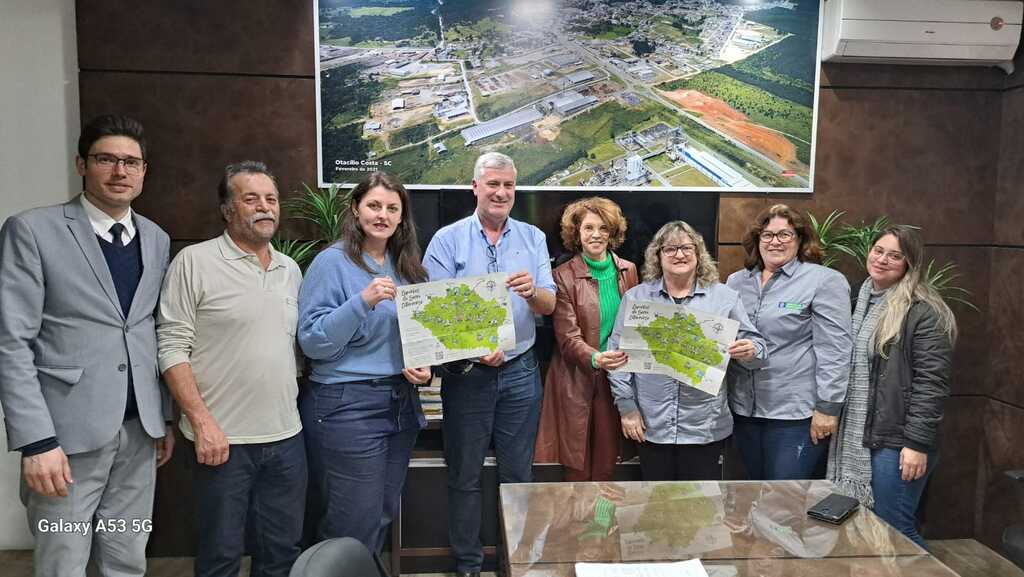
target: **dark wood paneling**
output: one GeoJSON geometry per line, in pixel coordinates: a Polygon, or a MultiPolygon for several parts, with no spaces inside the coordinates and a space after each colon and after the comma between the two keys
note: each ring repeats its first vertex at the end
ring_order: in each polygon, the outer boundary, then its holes
{"type": "Polygon", "coordinates": [[[822,87],[830,86],[868,88],[920,88],[942,90],[1002,90],[1006,75],[1000,70],[991,67],[903,66],[880,64],[824,63],[821,70],[820,83],[822,87]]]}
{"type": "Polygon", "coordinates": [[[851,223],[886,215],[895,221],[921,225],[928,243],[991,243],[993,194],[997,184],[995,159],[999,156],[999,92],[984,92],[857,89],[853,90],[821,90],[814,193],[810,196],[782,195],[722,195],[719,242],[739,242],[747,226],[761,209],[775,202],[785,202],[799,210],[811,210],[821,219],[834,209],[847,211],[846,220],[851,223]]]}
{"type": "Polygon", "coordinates": [[[947,403],[942,428],[939,462],[927,487],[920,506],[919,517],[922,521],[922,535],[927,539],[971,538],[974,534],[975,510],[978,481],[978,452],[982,428],[979,417],[984,411],[989,401],[980,397],[951,397],[947,403]]]}
{"type": "Polygon", "coordinates": [[[958,323],[959,337],[954,353],[952,395],[972,395],[991,394],[993,387],[991,365],[993,358],[991,349],[992,333],[989,310],[990,292],[990,278],[993,271],[993,250],[989,248],[961,247],[929,247],[925,258],[934,259],[938,266],[952,261],[957,267],[957,273],[962,275],[954,282],[972,293],[969,298],[981,311],[975,311],[964,305],[950,303],[958,323]]]}
{"type": "Polygon", "coordinates": [[[312,77],[314,73],[314,57],[312,1],[250,0],[243,2],[184,0],[148,2],[111,1],[99,2],[78,0],[76,7],[79,64],[80,69],[181,72],[197,72],[260,75],[303,75],[312,77]]]}
{"type": "Polygon", "coordinates": [[[1012,480],[1004,474],[1007,470],[1024,469],[1024,456],[1021,449],[1021,440],[1024,436],[1024,409],[994,400],[989,400],[982,416],[981,445],[978,457],[979,480],[978,521],[975,527],[975,537],[986,545],[998,551],[1002,551],[1001,534],[1007,526],[1024,524],[1024,483],[1012,480]]]}
{"type": "Polygon", "coordinates": [[[195,503],[192,488],[192,470],[189,465],[188,451],[193,450],[183,437],[179,429],[175,426],[176,443],[172,459],[158,470],[153,517],[153,531],[148,542],[147,557],[179,557],[195,555],[197,534],[195,528],[195,503]]]}
{"type": "Polygon", "coordinates": [[[146,128],[149,141],[150,162],[143,194],[133,205],[139,212],[153,219],[176,240],[210,239],[223,230],[217,199],[216,187],[227,164],[246,159],[263,160],[276,174],[282,197],[286,198],[304,182],[315,183],[315,89],[313,80],[257,77],[111,73],[98,72],[80,74],[82,118],[107,111],[117,111],[135,116],[146,128]]]}
{"type": "Polygon", "coordinates": [[[939,95],[920,92],[900,93],[900,123],[890,132],[897,152],[887,169],[905,179],[888,195],[884,212],[897,220],[922,226],[926,242],[991,243],[993,197],[997,182],[997,168],[994,161],[999,155],[999,94],[990,92],[957,92],[939,95]]]}
{"type": "MultiPolygon", "coordinates": [[[[1024,303],[1021,298],[1024,293],[1024,248],[994,249],[992,261],[991,288],[989,324],[991,339],[992,397],[1024,407],[1024,363],[1024,341],[1019,334],[1024,322],[1024,303]]],[[[1024,451],[1021,451],[1021,461],[1024,466],[1024,451]]]]}
{"type": "Polygon", "coordinates": [[[730,274],[743,268],[744,265],[745,253],[742,247],[737,245],[719,245],[718,250],[718,267],[722,283],[726,280],[730,274]]]}
{"type": "Polygon", "coordinates": [[[1024,246],[1024,187],[1024,86],[1016,89],[1009,90],[1003,94],[1001,124],[1002,124],[998,187],[995,196],[995,213],[999,216],[995,219],[994,242],[998,244],[1024,246]]]}

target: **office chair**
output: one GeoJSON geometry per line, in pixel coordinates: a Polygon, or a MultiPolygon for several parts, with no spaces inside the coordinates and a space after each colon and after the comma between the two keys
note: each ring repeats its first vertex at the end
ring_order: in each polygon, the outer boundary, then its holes
{"type": "MultiPolygon", "coordinates": [[[[1002,535],[1002,542],[1004,551],[1007,557],[1015,564],[1019,567],[1024,568],[1024,525],[1018,524],[1005,528],[1002,535]]],[[[1004,473],[1019,483],[1024,483],[1024,470],[1011,470],[1004,473]]]]}
{"type": "Polygon", "coordinates": [[[343,537],[323,541],[310,547],[299,556],[290,571],[289,577],[389,577],[379,558],[373,554],[359,541],[350,537],[343,537]]]}

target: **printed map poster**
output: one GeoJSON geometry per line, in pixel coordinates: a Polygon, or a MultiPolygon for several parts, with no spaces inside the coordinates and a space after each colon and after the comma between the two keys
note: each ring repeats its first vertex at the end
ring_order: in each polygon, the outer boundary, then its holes
{"type": "Polygon", "coordinates": [[[810,192],[812,188],[818,84],[819,0],[315,0],[319,185],[356,183],[373,170],[393,171],[408,186],[431,189],[469,187],[475,157],[486,151],[502,151],[516,160],[520,188],[553,189],[810,192]]]}
{"type": "Polygon", "coordinates": [[[729,360],[728,347],[735,339],[739,328],[737,321],[692,310],[683,305],[644,301],[631,301],[626,312],[619,348],[627,353],[629,360],[620,370],[628,372],[664,374],[709,394],[717,395],[723,381],[729,360]]]}
{"type": "Polygon", "coordinates": [[[499,349],[509,350],[514,348],[516,340],[509,294],[506,284],[507,273],[496,273],[487,275],[444,280],[397,287],[396,300],[405,367],[421,367],[487,355],[499,349]]]}

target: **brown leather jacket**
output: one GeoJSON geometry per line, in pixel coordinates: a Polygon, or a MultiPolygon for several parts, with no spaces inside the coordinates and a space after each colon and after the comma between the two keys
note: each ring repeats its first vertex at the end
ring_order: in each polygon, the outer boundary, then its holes
{"type": "MultiPolygon", "coordinates": [[[[606,371],[592,369],[591,354],[598,350],[600,337],[600,308],[598,284],[579,254],[553,270],[557,301],[553,315],[555,335],[557,346],[547,372],[541,418],[535,453],[535,462],[556,462],[575,469],[581,469],[589,443],[590,420],[595,413],[593,404],[597,387],[608,387],[606,371]]],[[[633,263],[613,255],[614,263],[618,271],[618,282],[620,295],[639,283],[636,267],[633,263]]]]}

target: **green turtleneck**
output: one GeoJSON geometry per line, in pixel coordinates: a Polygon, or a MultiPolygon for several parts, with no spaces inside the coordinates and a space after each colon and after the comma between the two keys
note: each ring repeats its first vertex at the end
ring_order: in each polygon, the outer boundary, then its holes
{"type": "Polygon", "coordinates": [[[601,262],[594,261],[581,254],[583,260],[587,266],[593,278],[598,281],[598,287],[600,307],[600,338],[599,351],[606,351],[607,340],[611,333],[614,325],[621,299],[618,288],[617,270],[609,253],[606,252],[605,257],[601,262]]]}

